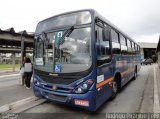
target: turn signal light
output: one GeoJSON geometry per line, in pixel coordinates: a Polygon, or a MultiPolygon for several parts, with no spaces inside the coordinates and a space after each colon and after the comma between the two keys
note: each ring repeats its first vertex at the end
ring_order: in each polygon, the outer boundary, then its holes
{"type": "Polygon", "coordinates": [[[89,80],[88,79],[87,84],[93,84],[93,80],[89,80]]]}

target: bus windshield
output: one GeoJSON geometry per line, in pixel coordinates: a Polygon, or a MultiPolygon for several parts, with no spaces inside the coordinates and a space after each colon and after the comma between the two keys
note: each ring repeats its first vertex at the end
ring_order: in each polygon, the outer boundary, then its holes
{"type": "Polygon", "coordinates": [[[48,72],[62,73],[77,72],[84,71],[88,69],[91,65],[91,28],[89,27],[85,27],[81,28],[78,28],[74,29],[68,34],[64,36],[68,30],[68,29],[63,30],[59,31],[51,32],[46,33],[45,37],[40,35],[41,38],[37,38],[36,43],[35,62],[35,68],[48,72]],[[59,67],[59,69],[55,69],[57,68],[58,65],[59,67]],[[64,38],[61,37],[65,36],[64,37],[64,38]]]}
{"type": "Polygon", "coordinates": [[[36,33],[40,33],[45,31],[50,30],[57,28],[69,26],[80,25],[88,24],[91,23],[91,15],[89,11],[85,11],[81,12],[71,13],[67,14],[54,17],[52,17],[43,21],[38,24],[36,29],[36,33]]]}

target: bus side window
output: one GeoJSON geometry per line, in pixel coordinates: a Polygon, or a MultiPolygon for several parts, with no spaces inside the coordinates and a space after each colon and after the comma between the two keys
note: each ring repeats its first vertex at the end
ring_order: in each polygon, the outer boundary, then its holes
{"type": "Polygon", "coordinates": [[[133,54],[135,55],[136,50],[135,49],[135,43],[133,41],[132,44],[133,54]]]}
{"type": "Polygon", "coordinates": [[[131,44],[130,40],[128,38],[127,40],[128,52],[129,56],[130,55],[132,51],[131,44]]]}
{"type": "Polygon", "coordinates": [[[127,51],[126,40],[124,36],[120,35],[120,39],[121,49],[121,54],[126,55],[127,53],[127,51]]]}
{"type": "Polygon", "coordinates": [[[119,42],[118,33],[113,30],[111,30],[112,44],[112,53],[115,54],[120,54],[120,46],[119,42]]]}
{"type": "Polygon", "coordinates": [[[97,65],[99,66],[104,64],[110,62],[111,58],[110,46],[110,42],[109,39],[105,39],[108,37],[104,35],[106,35],[109,33],[104,33],[106,34],[103,33],[108,31],[109,32],[109,30],[104,30],[104,28],[97,26],[97,40],[96,44],[97,50],[97,65]]]}

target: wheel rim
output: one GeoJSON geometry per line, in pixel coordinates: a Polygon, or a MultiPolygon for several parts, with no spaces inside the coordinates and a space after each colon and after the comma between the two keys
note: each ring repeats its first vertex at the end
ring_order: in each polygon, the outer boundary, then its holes
{"type": "Polygon", "coordinates": [[[118,89],[117,84],[117,82],[114,81],[113,84],[113,92],[116,93],[117,93],[117,87],[118,89]]]}

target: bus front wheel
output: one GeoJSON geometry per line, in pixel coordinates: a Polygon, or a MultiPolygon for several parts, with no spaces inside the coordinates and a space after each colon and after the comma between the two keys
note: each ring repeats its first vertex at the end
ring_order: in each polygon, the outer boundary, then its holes
{"type": "Polygon", "coordinates": [[[112,100],[117,96],[118,90],[118,84],[116,80],[115,79],[112,83],[112,93],[111,100],[112,100]]]}

